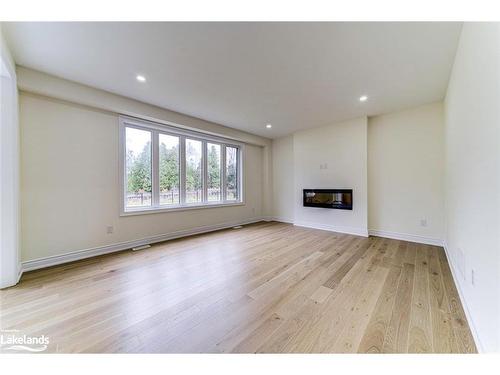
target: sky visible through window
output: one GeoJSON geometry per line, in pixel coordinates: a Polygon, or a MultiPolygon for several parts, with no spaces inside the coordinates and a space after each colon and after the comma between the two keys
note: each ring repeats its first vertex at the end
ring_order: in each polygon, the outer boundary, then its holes
{"type": "Polygon", "coordinates": [[[143,150],[145,144],[151,141],[151,134],[150,132],[138,129],[127,127],[126,130],[126,143],[127,151],[132,151],[136,155],[140,154],[143,150]]]}

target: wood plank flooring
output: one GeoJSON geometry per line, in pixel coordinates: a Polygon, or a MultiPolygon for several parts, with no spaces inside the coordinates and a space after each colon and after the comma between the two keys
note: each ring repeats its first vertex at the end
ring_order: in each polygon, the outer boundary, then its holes
{"type": "Polygon", "coordinates": [[[475,353],[476,349],[442,248],[375,237],[366,238],[298,227],[289,224],[264,222],[237,229],[225,230],[162,243],[140,252],[125,251],[26,273],[18,285],[1,291],[0,328],[15,329],[27,334],[48,336],[51,340],[47,352],[218,353],[353,353],[475,353]]]}

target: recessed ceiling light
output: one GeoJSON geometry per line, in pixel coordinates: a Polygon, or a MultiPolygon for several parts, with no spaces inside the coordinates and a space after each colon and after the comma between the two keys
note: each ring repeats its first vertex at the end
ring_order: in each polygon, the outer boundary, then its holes
{"type": "Polygon", "coordinates": [[[141,75],[137,75],[136,78],[139,82],[145,82],[146,80],[146,78],[145,77],[141,75]]]}
{"type": "Polygon", "coordinates": [[[364,95],[360,97],[359,100],[360,102],[364,102],[369,98],[365,95],[364,95]]]}
{"type": "Polygon", "coordinates": [[[272,126],[271,124],[267,124],[266,127],[267,128],[269,129],[273,127],[272,126]]]}

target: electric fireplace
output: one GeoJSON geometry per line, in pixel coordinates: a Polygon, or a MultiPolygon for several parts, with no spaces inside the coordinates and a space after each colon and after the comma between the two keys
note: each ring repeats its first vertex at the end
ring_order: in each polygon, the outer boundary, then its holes
{"type": "Polygon", "coordinates": [[[315,207],[337,209],[352,210],[352,206],[353,202],[352,197],[352,189],[303,189],[303,207],[315,207]]]}

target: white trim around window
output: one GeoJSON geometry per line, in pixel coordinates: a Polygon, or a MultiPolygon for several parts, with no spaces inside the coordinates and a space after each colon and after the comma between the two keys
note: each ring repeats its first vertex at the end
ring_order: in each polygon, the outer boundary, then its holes
{"type": "MultiPolygon", "coordinates": [[[[125,116],[119,116],[119,161],[120,195],[120,215],[123,216],[207,208],[244,205],[244,173],[243,168],[244,144],[232,140],[153,122],[132,118],[125,116]],[[135,187],[133,192],[129,192],[129,175],[127,171],[127,142],[126,133],[128,128],[139,130],[150,133],[149,144],[150,158],[148,166],[150,172],[146,190],[135,187]],[[177,153],[178,170],[175,187],[171,187],[167,193],[160,191],[160,134],[178,138],[177,153]],[[201,181],[197,179],[195,183],[199,186],[188,192],[186,187],[187,181],[186,139],[201,143],[200,164],[201,170],[199,174],[201,181]],[[218,192],[216,188],[215,195],[219,200],[209,199],[208,178],[209,180],[207,143],[218,145],[219,154],[219,172],[220,180],[218,192]],[[228,170],[226,149],[229,153],[229,157],[233,159],[230,169],[231,175],[228,182],[228,170]],[[164,197],[169,195],[172,203],[161,204],[161,196],[164,197]],[[236,150],[236,161],[234,164],[234,156],[236,150]]],[[[137,155],[140,145],[133,145],[137,155]]]]}

